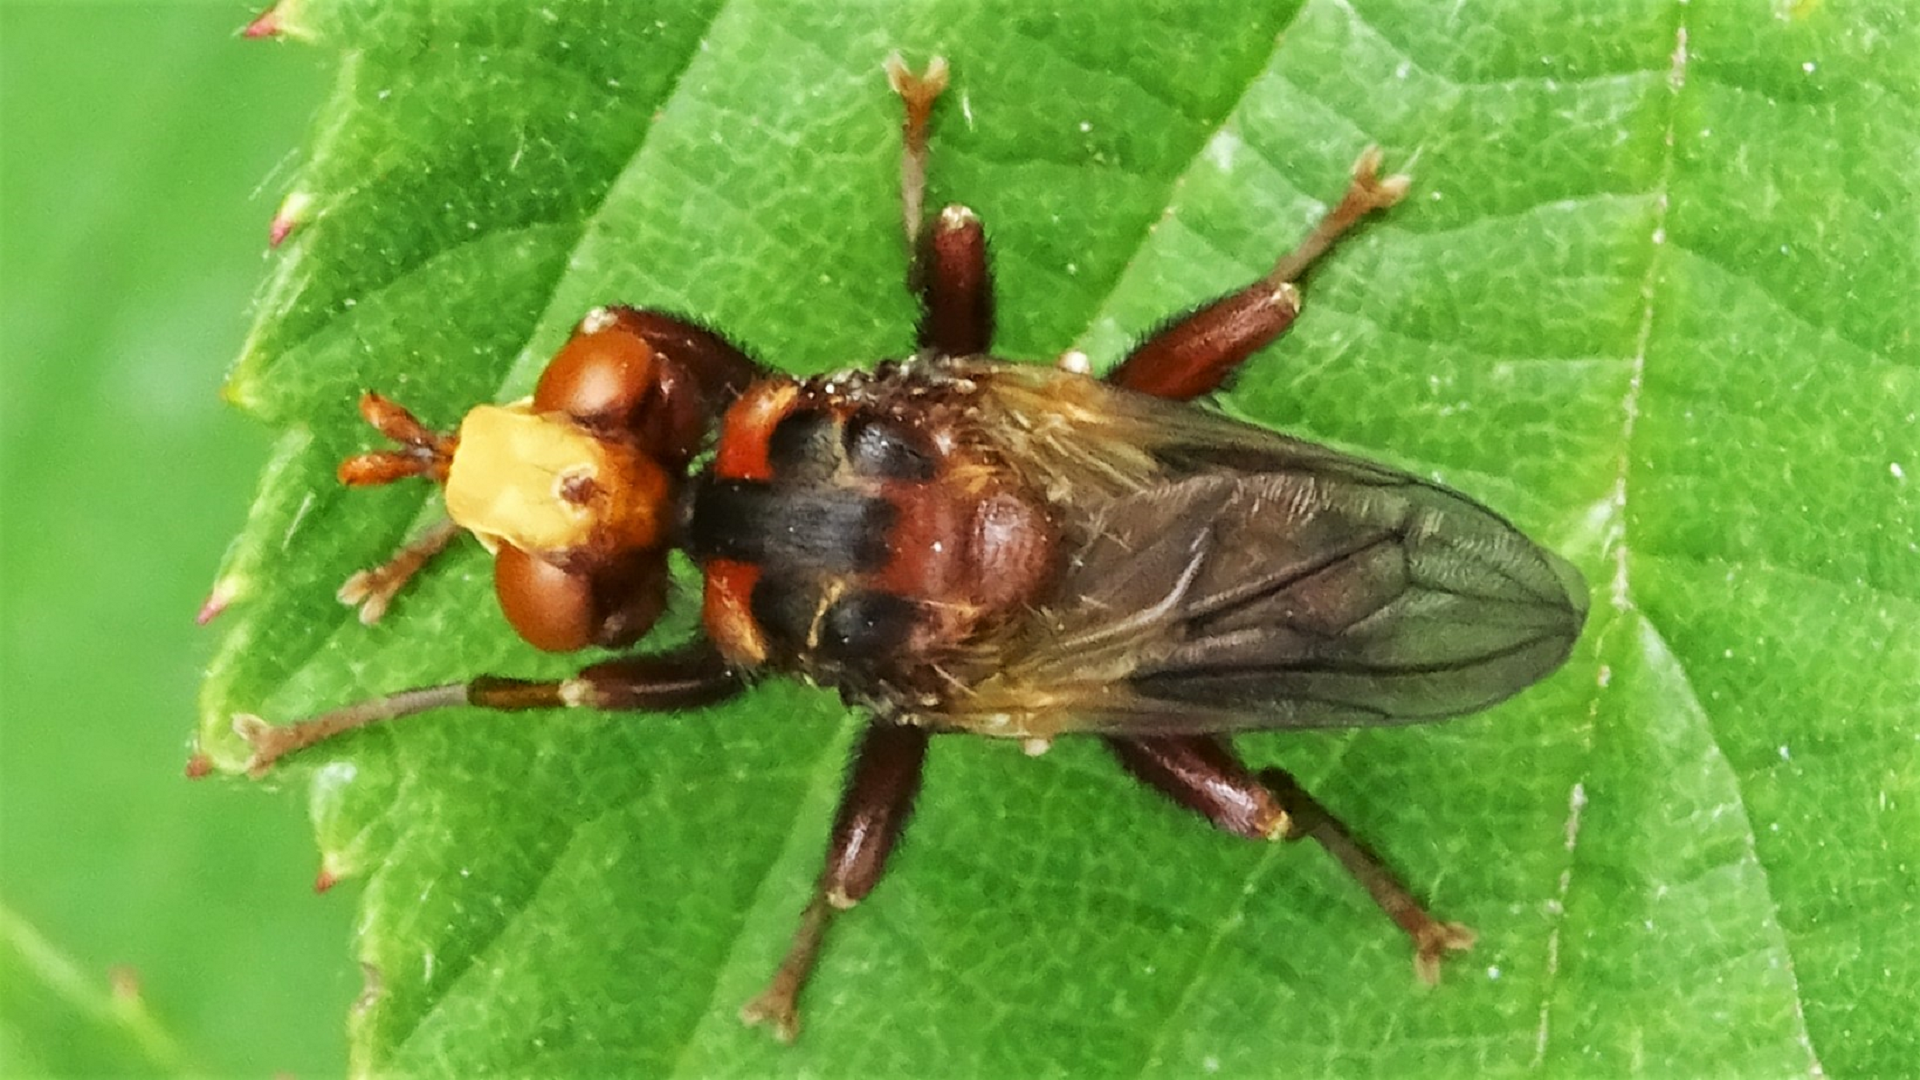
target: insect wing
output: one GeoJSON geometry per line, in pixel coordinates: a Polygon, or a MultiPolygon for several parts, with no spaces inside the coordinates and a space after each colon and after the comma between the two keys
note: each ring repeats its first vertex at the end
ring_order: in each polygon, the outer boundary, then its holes
{"type": "MultiPolygon", "coordinates": [[[[1010,650],[1003,674],[980,688],[982,706],[1039,718],[1042,707],[1058,716],[1059,729],[1141,734],[1411,723],[1476,711],[1520,691],[1560,666],[1586,616],[1587,592],[1577,570],[1465,495],[1395,470],[1196,409],[1113,390],[1114,421],[1075,424],[1084,452],[1113,461],[1147,450],[1153,474],[1134,488],[1076,497],[1099,486],[1053,479],[1078,524],[1057,598],[1022,645],[1010,650]],[[1102,455],[1100,439],[1127,439],[1102,455]]],[[[1063,462],[1051,455],[1042,466],[1058,471],[1063,462]]]]}

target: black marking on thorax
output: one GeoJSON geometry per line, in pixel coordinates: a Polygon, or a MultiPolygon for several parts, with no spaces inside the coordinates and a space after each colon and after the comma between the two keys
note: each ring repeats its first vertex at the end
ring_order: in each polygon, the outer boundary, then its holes
{"type": "Polygon", "coordinates": [[[884,567],[897,510],[885,498],[847,487],[707,478],[696,483],[687,537],[688,552],[698,559],[722,558],[758,564],[770,573],[859,573],[884,567]]]}
{"type": "Polygon", "coordinates": [[[828,408],[800,407],[780,420],[768,436],[768,459],[773,475],[769,482],[708,477],[696,480],[687,535],[688,550],[697,558],[724,558],[759,564],[769,574],[851,574],[879,570],[887,561],[889,537],[898,511],[879,491],[885,481],[927,482],[936,476],[936,463],[907,424],[872,411],[856,410],[849,416],[828,408]]]}
{"type": "Polygon", "coordinates": [[[804,405],[782,418],[768,434],[767,458],[773,478],[762,481],[705,476],[695,481],[686,536],[688,552],[698,559],[723,558],[756,564],[762,571],[750,597],[751,615],[764,632],[776,658],[799,667],[826,683],[862,682],[887,666],[912,636],[924,612],[915,600],[861,585],[860,576],[883,571],[892,553],[889,543],[900,512],[883,491],[889,485],[934,481],[938,463],[911,425],[872,409],[804,405]]]}

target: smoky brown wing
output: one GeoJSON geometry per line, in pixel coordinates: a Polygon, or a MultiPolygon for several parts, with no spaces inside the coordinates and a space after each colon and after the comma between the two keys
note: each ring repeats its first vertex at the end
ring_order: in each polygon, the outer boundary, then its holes
{"type": "Polygon", "coordinates": [[[1200,470],[1103,505],[1070,563],[1059,609],[1048,613],[1046,632],[1010,674],[1035,689],[1047,688],[1075,714],[1061,729],[1133,734],[1411,723],[1475,711],[1519,692],[1564,661],[1584,621],[1587,594],[1577,572],[1496,515],[1458,493],[1309,444],[1278,439],[1268,461],[1239,460],[1257,471],[1200,470]]]}

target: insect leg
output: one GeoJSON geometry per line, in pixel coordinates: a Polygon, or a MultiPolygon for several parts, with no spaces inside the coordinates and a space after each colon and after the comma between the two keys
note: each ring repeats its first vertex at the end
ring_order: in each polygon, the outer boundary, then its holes
{"type": "Polygon", "coordinates": [[[994,322],[993,287],[984,233],[980,220],[970,208],[953,204],[942,210],[919,245],[910,279],[924,309],[917,333],[920,348],[942,356],[970,356],[990,351],[994,322]]]}
{"type": "Polygon", "coordinates": [[[1415,969],[1419,978],[1430,985],[1438,982],[1440,961],[1447,952],[1468,949],[1477,937],[1471,928],[1456,922],[1443,922],[1433,917],[1382,859],[1294,780],[1291,775],[1276,767],[1261,770],[1259,777],[1293,818],[1295,831],[1290,838],[1310,837],[1335,858],[1366,890],[1379,907],[1411,937],[1415,947],[1415,969]]]}
{"type": "Polygon", "coordinates": [[[1384,862],[1285,772],[1274,767],[1253,774],[1223,741],[1211,736],[1168,736],[1145,738],[1110,738],[1106,740],[1127,771],[1182,805],[1194,810],[1225,831],[1252,839],[1313,839],[1332,855],[1414,941],[1416,974],[1429,984],[1438,980],[1438,963],[1445,952],[1470,947],[1474,933],[1459,923],[1443,922],[1431,916],[1384,862]]]}
{"type": "Polygon", "coordinates": [[[1210,302],[1162,328],[1135,349],[1108,377],[1115,384],[1170,399],[1185,400],[1215,391],[1247,357],[1285,333],[1300,311],[1300,296],[1294,282],[1341,237],[1369,213],[1391,206],[1405,194],[1410,182],[1406,176],[1379,177],[1380,150],[1371,146],[1356,160],[1348,190],[1339,203],[1327,212],[1305,240],[1277,261],[1269,273],[1243,289],[1210,302]]]}
{"type": "Polygon", "coordinates": [[[1288,838],[1294,831],[1288,813],[1221,739],[1211,736],[1163,736],[1159,737],[1109,737],[1105,740],[1127,771],[1181,805],[1204,816],[1221,830],[1250,839],[1288,838]]]}
{"type": "Polygon", "coordinates": [[[919,346],[941,356],[965,356],[989,351],[993,326],[993,290],[984,232],[976,213],[962,205],[949,205],[927,223],[923,216],[928,157],[927,134],[931,106],[946,86],[948,69],[943,57],[932,60],[924,74],[914,74],[896,53],[888,58],[885,66],[891,87],[903,100],[902,212],[905,234],[911,259],[908,284],[921,302],[923,313],[918,330],[919,346]]]}
{"type": "Polygon", "coordinates": [[[929,731],[878,721],[869,726],[856,750],[830,836],[827,857],[812,898],[804,910],[791,945],[765,990],[743,1006],[740,1019],[747,1024],[769,1023],[780,1041],[792,1043],[799,1031],[797,999],[808,978],[834,914],[853,907],[871,891],[882,876],[887,859],[906,824],[922,778],[929,731]]]}
{"type": "Polygon", "coordinates": [[[901,170],[903,222],[909,250],[915,249],[923,219],[924,194],[926,183],[928,121],[934,103],[947,86],[949,69],[944,57],[933,57],[923,74],[912,72],[897,52],[887,57],[884,67],[891,88],[902,100],[905,109],[903,121],[903,153],[901,170]]]}
{"type": "Polygon", "coordinates": [[[402,691],[331,710],[292,724],[270,725],[257,716],[242,713],[234,718],[234,730],[252,746],[248,774],[259,779],[284,756],[372,724],[443,708],[465,706],[507,711],[568,707],[655,712],[709,705],[736,694],[745,686],[741,676],[704,640],[669,653],[625,657],[588,666],[567,680],[532,681],[485,675],[463,682],[402,691]]]}
{"type": "Polygon", "coordinates": [[[462,531],[450,518],[442,517],[433,525],[405,544],[384,564],[354,573],[338,590],[337,596],[341,603],[359,609],[360,623],[371,625],[383,617],[392,600],[408,581],[454,541],[462,531]]]}

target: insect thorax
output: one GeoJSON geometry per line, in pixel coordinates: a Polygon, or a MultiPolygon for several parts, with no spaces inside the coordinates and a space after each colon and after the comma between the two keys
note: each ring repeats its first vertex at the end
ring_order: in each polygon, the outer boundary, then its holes
{"type": "Polygon", "coordinates": [[[950,364],[885,364],[874,373],[763,383],[749,389],[727,414],[713,467],[694,481],[686,545],[707,571],[704,617],[709,635],[733,661],[793,673],[840,689],[851,699],[889,712],[938,713],[944,701],[990,673],[995,640],[1046,597],[1058,577],[1058,531],[1049,505],[997,452],[983,421],[977,384],[950,364]]]}

